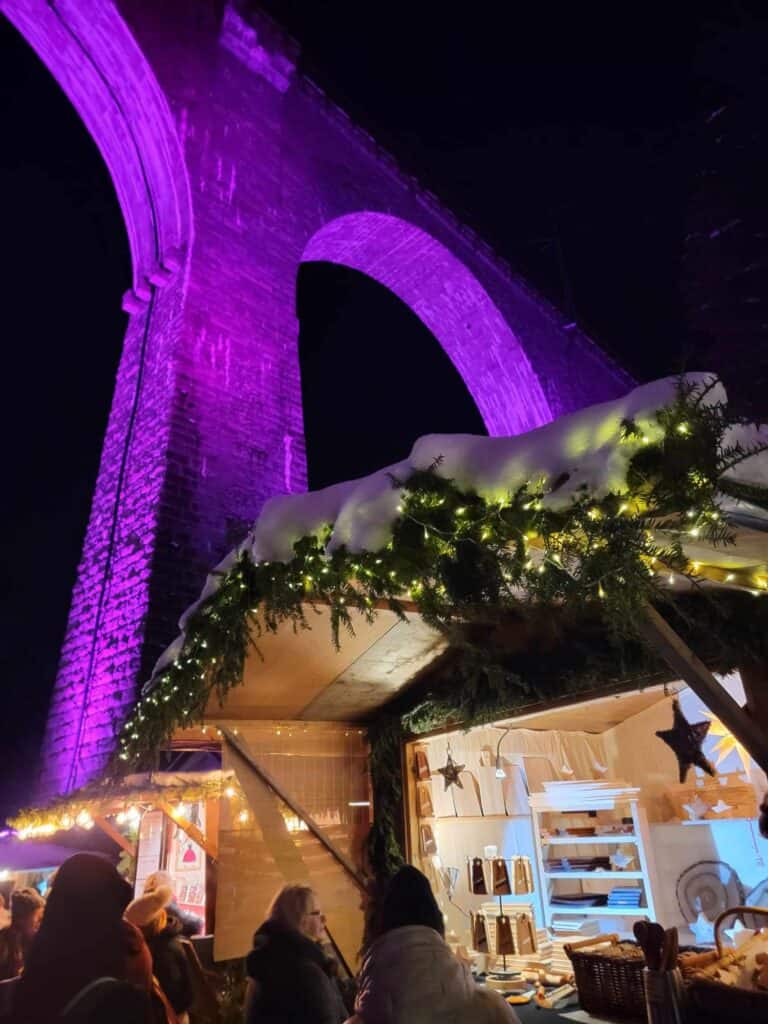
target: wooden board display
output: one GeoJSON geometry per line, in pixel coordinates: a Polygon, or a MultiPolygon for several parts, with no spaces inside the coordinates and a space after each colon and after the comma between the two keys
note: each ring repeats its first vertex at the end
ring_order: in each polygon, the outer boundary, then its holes
{"type": "Polygon", "coordinates": [[[758,811],[757,795],[753,786],[738,773],[734,773],[704,780],[702,786],[694,779],[688,782],[667,787],[666,795],[672,807],[673,815],[683,821],[704,820],[752,819],[757,817],[758,811]],[[688,807],[695,809],[693,814],[689,813],[688,807]]]}

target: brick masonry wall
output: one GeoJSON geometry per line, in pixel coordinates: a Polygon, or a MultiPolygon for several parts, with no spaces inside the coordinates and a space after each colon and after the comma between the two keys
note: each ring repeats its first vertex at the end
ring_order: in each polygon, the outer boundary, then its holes
{"type": "Polygon", "coordinates": [[[182,283],[153,293],[149,308],[136,307],[126,341],[46,739],[42,788],[46,793],[84,783],[102,768],[112,746],[115,726],[161,649],[173,639],[179,614],[197,596],[206,572],[239,540],[269,495],[305,489],[306,479],[295,307],[296,274],[304,252],[324,254],[317,239],[331,238],[336,219],[363,212],[385,215],[396,230],[403,225],[426,251],[444,255],[447,279],[414,277],[414,260],[400,270],[386,234],[372,238],[366,219],[354,221],[347,255],[337,244],[333,257],[352,266],[364,247],[365,270],[394,288],[405,287],[477,395],[487,395],[490,379],[502,375],[485,422],[533,425],[626,391],[632,382],[578,331],[564,328],[562,316],[529,289],[487,247],[423,190],[295,69],[296,47],[255,10],[202,2],[124,0],[118,5],[168,100],[191,190],[194,236],[182,283]]]}

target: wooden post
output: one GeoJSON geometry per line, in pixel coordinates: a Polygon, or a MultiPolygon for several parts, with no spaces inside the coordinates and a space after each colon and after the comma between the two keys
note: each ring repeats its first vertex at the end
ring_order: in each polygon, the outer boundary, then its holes
{"type": "Polygon", "coordinates": [[[207,855],[215,862],[218,858],[218,851],[217,844],[208,839],[197,826],[175,812],[174,808],[168,803],[160,800],[157,805],[174,823],[198,845],[202,848],[207,855]]]}
{"type": "Polygon", "coordinates": [[[744,688],[746,700],[745,709],[751,718],[767,736],[768,734],[768,662],[750,658],[746,659],[737,665],[744,688]]]}
{"type": "Polygon", "coordinates": [[[240,737],[233,734],[229,729],[222,727],[222,732],[230,747],[248,765],[267,787],[305,823],[308,829],[352,878],[361,890],[366,891],[366,880],[349,859],[326,835],[303,807],[287,793],[267,770],[256,761],[248,747],[240,737]]]}
{"type": "Polygon", "coordinates": [[[764,772],[768,772],[768,733],[750,715],[747,709],[741,708],[663,617],[650,605],[646,605],[644,616],[639,625],[646,638],[681,679],[685,681],[751,755],[764,772]]]}
{"type": "Polygon", "coordinates": [[[132,843],[117,829],[107,819],[100,815],[93,815],[93,821],[102,831],[122,849],[135,859],[137,851],[136,845],[132,843]]]}

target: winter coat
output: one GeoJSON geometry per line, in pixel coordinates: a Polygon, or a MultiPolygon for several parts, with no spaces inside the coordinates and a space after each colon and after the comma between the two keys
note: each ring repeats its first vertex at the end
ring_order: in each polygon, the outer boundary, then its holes
{"type": "Polygon", "coordinates": [[[247,957],[246,968],[248,976],[255,982],[256,992],[248,1013],[248,1024],[342,1024],[347,1014],[337,986],[331,975],[331,963],[316,943],[295,930],[284,928],[269,920],[259,928],[254,937],[254,947],[247,957]]]}
{"type": "Polygon", "coordinates": [[[168,914],[167,926],[158,934],[147,941],[152,956],[153,972],[173,1009],[178,1014],[186,1013],[193,1003],[194,995],[191,968],[179,938],[183,933],[182,923],[176,918],[168,914]]]}
{"type": "Polygon", "coordinates": [[[514,1024],[519,1018],[498,993],[478,987],[467,965],[457,959],[439,933],[428,927],[415,925],[392,929],[384,934],[369,947],[362,964],[356,1006],[357,1024],[484,1024],[514,1024]]]}
{"type": "Polygon", "coordinates": [[[181,910],[174,901],[167,908],[168,917],[172,916],[177,919],[181,926],[181,934],[187,938],[191,938],[202,933],[204,926],[203,920],[195,914],[181,910]]]}
{"type": "Polygon", "coordinates": [[[0,931],[0,980],[8,980],[18,977],[22,972],[28,944],[23,941],[18,929],[11,924],[0,931]]]}

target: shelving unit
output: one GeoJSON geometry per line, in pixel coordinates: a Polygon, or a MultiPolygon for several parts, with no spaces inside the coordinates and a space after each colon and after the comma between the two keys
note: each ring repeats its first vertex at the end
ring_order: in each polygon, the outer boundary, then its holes
{"type": "Polygon", "coordinates": [[[609,907],[605,906],[599,907],[576,908],[558,905],[554,905],[553,911],[558,914],[589,916],[598,918],[612,916],[639,919],[647,917],[653,917],[653,911],[644,907],[634,908],[632,912],[627,912],[626,908],[618,907],[609,907]]]}
{"type": "Polygon", "coordinates": [[[582,870],[565,871],[545,871],[545,878],[554,880],[561,879],[588,879],[594,881],[604,879],[614,879],[619,878],[627,880],[642,880],[646,877],[642,871],[619,871],[599,870],[592,871],[582,870]]]}
{"type": "Polygon", "coordinates": [[[653,868],[651,858],[647,820],[638,800],[638,789],[617,790],[607,807],[604,796],[592,799],[579,797],[576,807],[565,810],[559,797],[557,803],[548,803],[545,796],[538,794],[530,800],[533,823],[534,843],[546,926],[551,928],[553,916],[570,915],[635,919],[656,917],[652,883],[653,868]],[[579,847],[580,856],[584,856],[583,847],[602,847],[604,856],[607,848],[617,848],[630,844],[634,845],[639,870],[546,870],[547,847],[579,847]],[[571,906],[551,903],[557,892],[556,883],[563,881],[579,882],[581,891],[585,891],[582,882],[609,883],[593,891],[609,893],[611,888],[628,881],[640,881],[642,890],[641,905],[637,907],[621,906],[571,906]],[[567,817],[580,813],[615,810],[617,818],[632,817],[632,832],[585,836],[553,835],[542,836],[546,816],[559,815],[564,823],[557,827],[567,827],[567,817]]]}
{"type": "Polygon", "coordinates": [[[441,824],[457,822],[461,823],[490,821],[497,820],[512,821],[516,819],[524,819],[528,815],[492,814],[487,815],[439,816],[428,816],[420,817],[418,821],[441,824]]]}
{"type": "Polygon", "coordinates": [[[638,836],[634,834],[617,834],[613,835],[600,835],[584,837],[578,836],[557,836],[546,838],[546,845],[567,845],[571,846],[586,845],[596,845],[606,843],[613,844],[636,843],[640,841],[638,836]]]}

